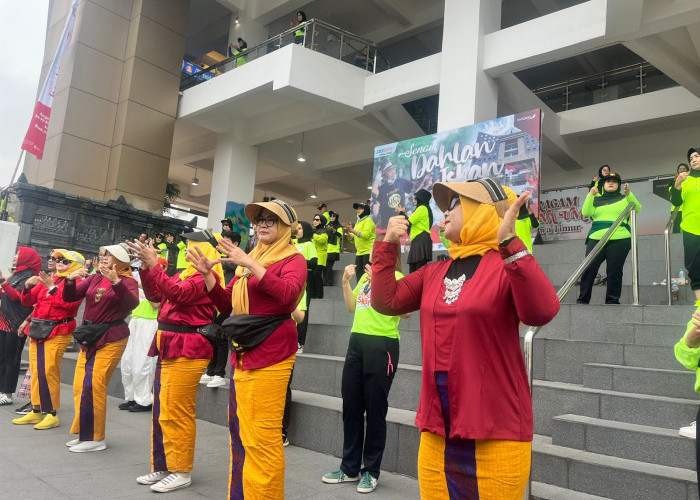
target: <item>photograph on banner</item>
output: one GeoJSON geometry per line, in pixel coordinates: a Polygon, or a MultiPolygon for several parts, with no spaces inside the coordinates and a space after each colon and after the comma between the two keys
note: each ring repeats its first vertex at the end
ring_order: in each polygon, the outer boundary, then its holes
{"type": "Polygon", "coordinates": [[[244,248],[250,236],[251,222],[246,217],[244,213],[245,204],[243,204],[227,200],[225,208],[225,218],[232,221],[232,230],[240,234],[241,236],[241,240],[240,247],[244,248]]]}
{"type": "MultiPolygon", "coordinates": [[[[541,152],[540,145],[542,111],[537,109],[524,112],[452,130],[381,146],[375,148],[371,202],[371,216],[379,232],[385,232],[389,218],[397,214],[397,208],[404,207],[408,216],[415,210],[413,194],[420,189],[431,191],[434,182],[464,182],[489,177],[493,177],[519,194],[529,189],[531,195],[531,209],[537,216],[539,201],[539,181],[541,152]]],[[[431,233],[434,249],[444,249],[438,235],[440,222],[444,217],[432,199],[430,205],[434,215],[434,221],[431,233]]]]}
{"type": "MultiPolygon", "coordinates": [[[[540,223],[539,232],[543,241],[553,241],[577,239],[585,240],[591,227],[592,220],[582,215],[582,208],[589,190],[587,186],[582,186],[563,189],[542,191],[539,206],[539,217],[540,223]]],[[[672,180],[670,177],[629,181],[630,190],[642,206],[642,210],[637,219],[638,235],[663,234],[666,225],[671,213],[670,195],[668,189],[672,180]]],[[[623,183],[626,182],[623,175],[623,183]]]]}

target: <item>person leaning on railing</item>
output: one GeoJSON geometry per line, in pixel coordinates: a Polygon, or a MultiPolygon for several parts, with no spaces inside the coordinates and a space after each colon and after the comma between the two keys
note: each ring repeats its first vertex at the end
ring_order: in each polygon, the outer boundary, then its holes
{"type": "Polygon", "coordinates": [[[374,244],[371,305],[379,314],[394,315],[419,310],[422,345],[422,381],[416,423],[421,433],[418,461],[418,477],[422,498],[438,499],[457,498],[465,499],[494,498],[509,500],[522,499],[529,478],[533,432],[533,414],[527,374],[520,346],[518,324],[543,325],[555,318],[560,306],[555,290],[515,231],[516,215],[530,193],[525,193],[518,198],[509,188],[502,187],[495,179],[488,178],[473,182],[434,183],[433,195],[446,220],[445,236],[451,241],[449,260],[429,264],[397,281],[394,272],[400,238],[407,233],[408,220],[400,216],[390,218],[384,241],[374,244]]]}
{"type": "MultiPolygon", "coordinates": [[[[598,186],[593,186],[586,197],[582,209],[582,215],[593,218],[593,223],[586,240],[586,256],[590,253],[602,237],[631,202],[635,204],[637,213],[641,212],[641,205],[631,192],[627,182],[624,187],[624,194],[621,193],[621,177],[617,173],[610,172],[607,176],[603,177],[599,184],[604,191],[599,194],[598,186]]],[[[619,304],[622,286],[623,266],[631,247],[631,233],[628,219],[619,225],[601,251],[582,274],[578,304],[589,304],[591,297],[592,289],[599,267],[606,260],[607,286],[605,304],[619,304]]]]}
{"type": "Polygon", "coordinates": [[[690,148],[687,154],[688,162],[691,168],[690,172],[683,172],[678,174],[671,190],[671,203],[676,206],[681,206],[683,213],[683,219],[681,223],[684,251],[684,263],[687,270],[691,286],[695,294],[696,299],[700,299],[700,148],[690,148]]]}

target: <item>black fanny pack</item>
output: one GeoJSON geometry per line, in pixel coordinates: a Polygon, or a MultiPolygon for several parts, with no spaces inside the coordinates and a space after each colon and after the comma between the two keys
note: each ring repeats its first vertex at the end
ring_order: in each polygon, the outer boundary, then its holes
{"type": "Polygon", "coordinates": [[[196,333],[200,334],[213,343],[220,341],[224,338],[222,327],[216,323],[211,323],[199,327],[195,327],[186,325],[174,325],[158,323],[158,329],[164,331],[180,333],[196,333]]]}
{"type": "Polygon", "coordinates": [[[73,334],[73,336],[78,343],[85,346],[89,346],[94,344],[102,338],[110,328],[124,323],[123,319],[108,323],[96,323],[84,324],[77,327],[73,334]]]}
{"type": "Polygon", "coordinates": [[[238,353],[249,351],[261,343],[266,339],[286,320],[292,317],[288,314],[280,315],[234,315],[226,319],[222,325],[224,335],[227,337],[232,350],[238,353]]]}
{"type": "Polygon", "coordinates": [[[28,336],[35,340],[45,340],[50,336],[53,330],[57,325],[66,323],[74,320],[76,318],[67,318],[60,320],[51,320],[32,318],[29,329],[28,336]]]}

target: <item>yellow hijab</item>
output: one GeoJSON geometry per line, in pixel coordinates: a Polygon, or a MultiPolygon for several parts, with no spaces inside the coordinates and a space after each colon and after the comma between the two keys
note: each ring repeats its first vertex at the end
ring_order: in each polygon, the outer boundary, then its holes
{"type": "MultiPolygon", "coordinates": [[[[460,243],[452,242],[448,251],[452,259],[458,259],[476,255],[483,255],[490,250],[498,250],[497,234],[502,220],[497,214],[495,206],[470,199],[460,195],[460,199],[463,219],[463,225],[460,235],[460,243]]],[[[518,199],[515,193],[509,188],[504,186],[503,188],[508,197],[509,205],[518,199]]]]}
{"type": "MultiPolygon", "coordinates": [[[[277,237],[275,241],[268,245],[259,241],[249,255],[261,265],[266,268],[273,264],[299,252],[292,242],[292,227],[288,225],[280,219],[278,225],[277,237]]],[[[249,269],[239,265],[236,271],[236,275],[239,279],[235,283],[232,290],[232,302],[234,315],[249,314],[249,300],[247,284],[249,278],[252,274],[249,269]]],[[[296,231],[297,223],[293,222],[296,236],[296,231]]]]}
{"type": "MultiPolygon", "coordinates": [[[[190,250],[197,248],[204,254],[206,258],[212,261],[219,259],[221,256],[217,249],[212,246],[209,242],[203,242],[188,240],[186,248],[190,250]]],[[[184,270],[180,272],[179,277],[183,281],[198,272],[191,262],[187,261],[188,265],[184,270]]],[[[217,263],[211,270],[218,278],[219,284],[224,287],[225,285],[223,269],[221,264],[217,263]]]]}
{"type": "Polygon", "coordinates": [[[64,249],[57,249],[52,252],[52,256],[57,258],[59,257],[67,259],[71,261],[71,263],[65,272],[60,272],[56,271],[56,277],[67,277],[73,272],[85,266],[85,259],[83,255],[77,252],[64,249]]]}

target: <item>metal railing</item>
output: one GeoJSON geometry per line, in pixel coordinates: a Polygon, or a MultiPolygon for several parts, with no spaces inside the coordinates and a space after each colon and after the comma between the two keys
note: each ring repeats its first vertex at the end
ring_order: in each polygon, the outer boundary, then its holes
{"type": "Polygon", "coordinates": [[[672,233],[675,220],[681,207],[675,207],[668,221],[664,230],[665,254],[666,276],[667,300],[668,305],[672,305],[671,273],[670,241],[670,234],[672,233]]]}
{"type": "Polygon", "coordinates": [[[585,106],[601,103],[672,87],[679,85],[648,62],[643,62],[590,76],[573,79],[558,83],[537,88],[531,90],[555,112],[564,111],[585,106]]]}
{"type": "MultiPolygon", "coordinates": [[[[566,296],[589,265],[599,254],[614,232],[629,215],[630,222],[631,236],[632,270],[633,305],[639,305],[638,259],[637,240],[636,207],[631,201],[625,209],[581,263],[575,271],[558,291],[557,296],[560,302],[566,296]]],[[[529,386],[532,398],[533,372],[533,339],[541,327],[529,327],[524,338],[523,349],[529,386]]],[[[530,499],[531,479],[530,477],[524,499],[530,499]]]]}
{"type": "Polygon", "coordinates": [[[390,66],[388,61],[379,52],[376,44],[362,37],[323,21],[316,19],[312,19],[301,25],[290,28],[240,53],[186,76],[181,81],[180,92],[235,68],[288,45],[295,43],[310,49],[352,64],[373,73],[377,70],[378,55],[386,65],[390,66]],[[303,33],[297,35],[298,30],[303,33]]]}

